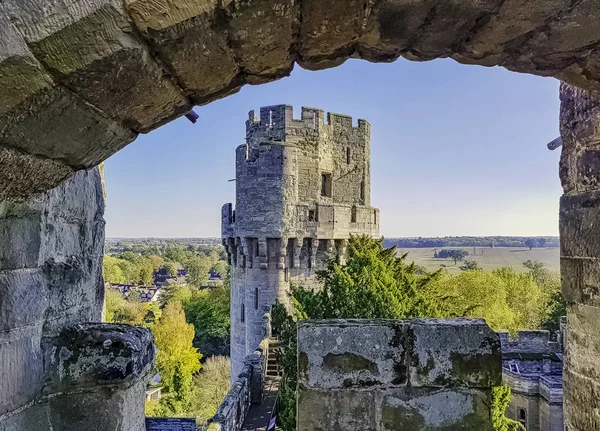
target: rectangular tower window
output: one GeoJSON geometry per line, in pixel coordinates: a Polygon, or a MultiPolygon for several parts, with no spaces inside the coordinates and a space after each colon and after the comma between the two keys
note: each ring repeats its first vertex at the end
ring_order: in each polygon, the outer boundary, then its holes
{"type": "Polygon", "coordinates": [[[378,211],[374,210],[373,211],[374,224],[377,224],[377,212],[378,211]]]}
{"type": "Polygon", "coordinates": [[[364,181],[361,181],[360,186],[360,200],[363,201],[364,201],[365,197],[365,186],[364,181]]]}
{"type": "Polygon", "coordinates": [[[240,319],[243,324],[245,321],[245,306],[243,302],[241,305],[241,314],[240,319]]]}
{"type": "Polygon", "coordinates": [[[332,183],[331,174],[329,173],[323,173],[322,176],[321,192],[321,196],[327,197],[331,197],[332,193],[332,183]]]}
{"type": "Polygon", "coordinates": [[[289,280],[289,271],[287,267],[286,267],[284,271],[284,281],[288,282],[289,280]]]}
{"type": "Polygon", "coordinates": [[[308,221],[315,221],[315,211],[313,210],[309,210],[308,213],[308,221]]]}
{"type": "Polygon", "coordinates": [[[256,243],[255,254],[256,257],[259,257],[260,245],[259,247],[259,242],[257,239],[256,243]]]}
{"type": "Polygon", "coordinates": [[[259,304],[258,297],[258,288],[255,288],[255,309],[258,309],[259,304]]]}
{"type": "Polygon", "coordinates": [[[356,223],[357,219],[357,210],[356,206],[352,206],[351,211],[351,221],[352,223],[356,223]]]}
{"type": "Polygon", "coordinates": [[[348,165],[351,163],[351,151],[350,147],[347,147],[346,150],[346,161],[348,165]]]}

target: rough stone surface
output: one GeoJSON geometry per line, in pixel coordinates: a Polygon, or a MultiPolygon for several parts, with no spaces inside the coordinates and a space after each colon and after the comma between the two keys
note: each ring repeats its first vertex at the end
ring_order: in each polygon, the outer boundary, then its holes
{"type": "Polygon", "coordinates": [[[31,430],[143,430],[145,384],[154,360],[154,346],[148,330],[116,325],[83,324],[100,320],[104,296],[102,277],[102,263],[104,239],[104,200],[100,170],[80,171],[58,187],[25,200],[4,200],[0,202],[0,363],[0,431],[31,430]]]}
{"type": "Polygon", "coordinates": [[[370,125],[362,119],[355,126],[351,117],[330,113],[326,120],[323,111],[312,108],[302,108],[301,119],[293,119],[293,108],[287,104],[261,108],[258,119],[251,110],[246,126],[246,144],[236,148],[236,198],[235,217],[231,203],[224,205],[222,215],[222,234],[231,264],[231,347],[232,380],[240,372],[244,358],[253,351],[263,338],[263,319],[274,303],[289,304],[289,283],[301,283],[307,286],[317,286],[314,272],[322,267],[326,257],[334,255],[344,256],[347,238],[352,234],[379,235],[379,211],[370,206],[370,125]],[[324,196],[322,192],[322,175],[327,175],[324,196]]]}
{"type": "MultiPolygon", "coordinates": [[[[600,93],[600,12],[596,0],[478,0],[334,0],[326,2],[311,0],[196,1],[188,0],[5,0],[0,7],[0,148],[18,148],[28,155],[40,155],[75,169],[92,167],[132,141],[136,132],[147,132],[185,113],[192,103],[205,104],[238,91],[242,85],[268,82],[290,74],[295,60],[308,69],[335,67],[351,57],[384,63],[401,57],[420,61],[449,56],[462,63],[504,67],[518,72],[557,77],[584,89],[600,93]],[[2,129],[15,123],[17,127],[3,134],[2,129]],[[53,130],[56,123],[63,129],[53,130]]],[[[48,166],[37,174],[32,168],[27,175],[32,181],[15,182],[6,196],[29,196],[57,185],[48,166]]],[[[62,178],[69,175],[68,169],[55,176],[62,178]]]]}
{"type": "MultiPolygon", "coordinates": [[[[561,272],[563,292],[567,302],[567,327],[566,331],[563,381],[564,385],[564,409],[566,430],[581,431],[600,428],[600,410],[597,399],[600,393],[600,374],[597,369],[600,362],[600,285],[600,275],[598,271],[598,261],[600,257],[599,237],[600,191],[597,151],[600,143],[600,100],[588,92],[563,84],[561,88],[561,133],[563,144],[560,175],[565,193],[561,199],[560,212],[561,256],[561,272]]],[[[595,37],[592,32],[589,37],[595,37]]]]}
{"type": "Polygon", "coordinates": [[[489,407],[492,387],[502,383],[500,344],[498,337],[481,319],[422,320],[402,321],[380,320],[328,320],[299,322],[298,330],[298,430],[347,430],[351,429],[396,431],[405,430],[492,430],[489,407]]]}

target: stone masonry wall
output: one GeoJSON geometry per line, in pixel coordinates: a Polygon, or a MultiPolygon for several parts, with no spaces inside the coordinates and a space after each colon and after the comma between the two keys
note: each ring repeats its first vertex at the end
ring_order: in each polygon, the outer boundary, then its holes
{"type": "Polygon", "coordinates": [[[600,100],[581,90],[562,83],[560,92],[561,104],[560,122],[563,145],[560,170],[560,175],[564,191],[560,204],[561,273],[563,293],[567,302],[567,317],[563,379],[564,391],[565,426],[568,431],[584,431],[600,429],[600,276],[600,268],[598,264],[600,257],[600,100]]]}
{"type": "Polygon", "coordinates": [[[109,430],[138,430],[143,422],[143,403],[145,380],[154,358],[152,337],[147,330],[121,330],[118,325],[82,326],[86,322],[100,322],[104,296],[102,265],[104,238],[104,200],[100,170],[96,168],[90,171],[81,171],[58,187],[24,201],[1,201],[0,207],[0,431],[59,429],[63,431],[82,429],[109,430]]]}
{"type": "Polygon", "coordinates": [[[299,431],[330,430],[408,431],[461,430],[493,431],[490,415],[491,388],[502,383],[500,342],[497,335],[481,319],[417,319],[405,321],[375,320],[332,320],[300,322],[298,326],[298,401],[297,418],[299,431]]]}

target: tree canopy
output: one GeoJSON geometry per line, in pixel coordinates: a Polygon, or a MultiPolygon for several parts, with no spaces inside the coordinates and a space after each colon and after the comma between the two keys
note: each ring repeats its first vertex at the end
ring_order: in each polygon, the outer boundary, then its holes
{"type": "Polygon", "coordinates": [[[162,382],[166,391],[172,394],[167,400],[171,408],[176,414],[182,411],[191,403],[192,383],[192,375],[201,369],[200,360],[202,356],[192,345],[194,334],[194,327],[186,322],[186,318],[181,305],[175,302],[166,305],[158,322],[152,329],[157,350],[156,365],[157,370],[160,374],[162,382]]]}

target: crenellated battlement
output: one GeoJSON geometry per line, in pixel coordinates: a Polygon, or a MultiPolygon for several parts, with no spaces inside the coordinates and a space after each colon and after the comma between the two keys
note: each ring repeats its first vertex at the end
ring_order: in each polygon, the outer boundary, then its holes
{"type": "Polygon", "coordinates": [[[301,128],[311,131],[319,132],[326,129],[346,133],[363,132],[369,129],[370,125],[365,119],[358,119],[356,125],[353,124],[353,118],[347,115],[329,112],[325,115],[324,111],[320,109],[311,107],[301,107],[301,118],[294,118],[294,109],[292,105],[287,105],[283,104],[261,107],[257,117],[254,110],[249,111],[246,126],[247,133],[255,133],[259,131],[263,133],[272,135],[273,139],[285,139],[286,132],[301,128]]]}
{"type": "Polygon", "coordinates": [[[550,340],[550,332],[543,330],[533,330],[531,331],[518,331],[515,337],[510,337],[508,332],[499,332],[498,334],[500,339],[502,352],[505,353],[520,353],[543,354],[551,354],[563,352],[561,344],[550,340]]]}

